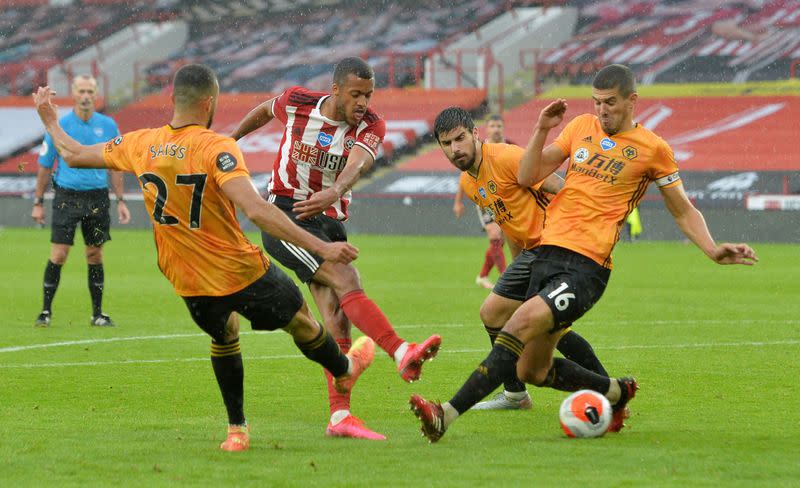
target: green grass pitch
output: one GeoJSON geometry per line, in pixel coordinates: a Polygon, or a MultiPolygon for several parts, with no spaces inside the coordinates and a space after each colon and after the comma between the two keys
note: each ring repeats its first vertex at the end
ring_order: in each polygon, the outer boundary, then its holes
{"type": "Polygon", "coordinates": [[[82,246],[75,247],[62,275],[51,329],[31,327],[41,305],[41,279],[49,248],[49,230],[0,230],[0,282],[2,334],[0,338],[0,486],[163,486],[167,485],[294,486],[473,486],[499,483],[510,486],[662,486],[796,486],[800,477],[800,380],[800,251],[793,245],[756,245],[762,262],[753,268],[716,266],[693,247],[678,243],[620,244],[615,255],[616,267],[604,297],[574,328],[592,342],[610,373],[635,375],[642,385],[626,430],[596,440],[569,440],[560,431],[556,412],[565,393],[531,387],[535,409],[524,412],[472,412],[461,418],[438,444],[428,445],[406,403],[412,392],[447,401],[488,351],[488,341],[477,314],[485,292],[473,284],[485,247],[484,239],[356,236],[352,240],[362,250],[358,265],[368,294],[383,308],[403,337],[417,341],[435,332],[443,335],[443,348],[437,360],[425,365],[422,381],[409,385],[401,381],[388,357],[381,353],[354,390],[353,412],[389,438],[383,443],[325,438],[328,409],[320,367],[302,358],[285,333],[244,333],[242,340],[246,371],[246,413],[253,429],[250,452],[232,454],[219,451],[227,419],[208,359],[208,340],[191,321],[185,307],[156,268],[154,246],[149,232],[116,230],[106,249],[106,296],[104,308],[120,326],[110,330],[89,327],[90,308],[82,246]]]}

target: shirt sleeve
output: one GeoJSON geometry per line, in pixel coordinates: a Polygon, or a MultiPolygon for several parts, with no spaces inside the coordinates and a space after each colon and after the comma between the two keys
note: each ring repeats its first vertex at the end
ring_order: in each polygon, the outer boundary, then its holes
{"type": "Polygon", "coordinates": [[[120,135],[107,142],[104,147],[103,155],[106,166],[110,169],[129,172],[136,172],[134,166],[139,150],[138,146],[139,134],[142,131],[135,131],[124,135],[120,135]]]}
{"type": "Polygon", "coordinates": [[[580,125],[581,115],[571,120],[564,128],[559,135],[553,142],[556,146],[560,148],[564,154],[568,156],[571,155],[572,149],[572,141],[577,128],[580,125]]]}
{"type": "Polygon", "coordinates": [[[39,152],[38,164],[44,168],[51,169],[53,166],[57,157],[57,152],[53,143],[52,138],[48,133],[46,133],[39,152]]]}
{"type": "Polygon", "coordinates": [[[355,144],[361,146],[371,154],[373,159],[377,159],[379,148],[385,136],[386,130],[386,125],[384,120],[376,116],[376,119],[357,134],[357,138],[355,144]]]}
{"type": "Polygon", "coordinates": [[[221,187],[225,182],[237,177],[245,176],[249,178],[250,174],[246,166],[242,152],[234,140],[226,137],[213,144],[209,150],[210,160],[208,173],[212,175],[217,185],[221,187]]]}
{"type": "Polygon", "coordinates": [[[659,188],[667,188],[677,186],[680,182],[680,177],[677,164],[674,158],[674,153],[671,147],[665,141],[661,140],[655,153],[651,170],[651,178],[659,188]]]}
{"type": "Polygon", "coordinates": [[[291,87],[286,90],[278,97],[273,101],[272,108],[272,112],[275,118],[286,124],[288,118],[286,109],[289,104],[289,98],[295,93],[303,89],[300,87],[291,87]]]}

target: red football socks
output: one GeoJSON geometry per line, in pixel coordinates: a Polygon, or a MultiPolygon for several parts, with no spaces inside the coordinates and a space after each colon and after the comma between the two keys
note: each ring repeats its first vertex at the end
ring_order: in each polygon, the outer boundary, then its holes
{"type": "MultiPolygon", "coordinates": [[[[329,402],[330,406],[330,413],[332,414],[337,411],[350,409],[350,393],[343,394],[336,391],[333,385],[333,377],[330,372],[324,370],[327,382],[329,402]]],[[[349,351],[352,342],[350,338],[336,340],[341,350],[345,354],[349,351]]]]}
{"type": "Polygon", "coordinates": [[[359,289],[345,294],[340,299],[340,306],[349,320],[360,330],[375,341],[375,343],[391,356],[404,341],[399,337],[382,311],[373,301],[366,296],[363,290],[359,289]]]}

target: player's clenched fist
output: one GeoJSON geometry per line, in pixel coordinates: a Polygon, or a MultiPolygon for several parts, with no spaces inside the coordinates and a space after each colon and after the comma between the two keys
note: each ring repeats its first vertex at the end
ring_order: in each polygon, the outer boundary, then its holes
{"type": "Polygon", "coordinates": [[[558,99],[548,105],[541,111],[537,122],[537,126],[542,129],[551,129],[557,126],[562,122],[567,109],[567,104],[565,99],[558,99]]]}
{"type": "Polygon", "coordinates": [[[345,242],[335,242],[326,244],[321,250],[319,254],[324,260],[329,261],[339,262],[347,265],[358,257],[358,249],[355,247],[345,242]]]}

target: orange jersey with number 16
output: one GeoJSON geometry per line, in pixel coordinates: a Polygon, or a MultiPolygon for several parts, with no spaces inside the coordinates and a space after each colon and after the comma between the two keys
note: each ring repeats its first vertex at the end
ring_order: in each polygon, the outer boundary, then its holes
{"type": "Polygon", "coordinates": [[[270,262],[260,249],[248,241],[239,227],[234,204],[221,191],[221,184],[236,177],[250,177],[241,152],[233,139],[222,136],[197,124],[174,129],[168,125],[159,128],[138,130],[109,141],[104,148],[104,159],[109,168],[133,173],[138,177],[147,210],[152,217],[159,267],[180,296],[226,296],[247,287],[267,271],[270,262]]]}
{"type": "Polygon", "coordinates": [[[584,114],[573,119],[563,130],[554,142],[570,159],[563,189],[556,196],[550,205],[547,225],[543,231],[542,244],[559,246],[579,253],[610,269],[612,265],[611,254],[628,214],[637,207],[650,183],[655,182],[661,189],[681,184],[672,149],[667,143],[651,131],[638,124],[631,129],[611,136],[605,134],[596,115],[584,114]]]}

